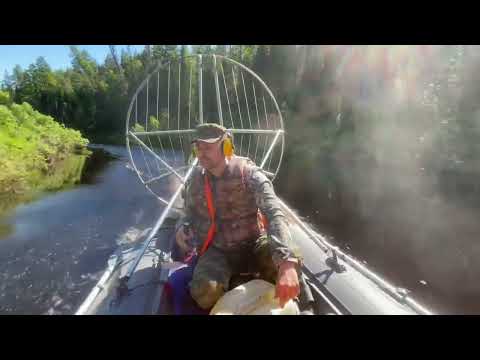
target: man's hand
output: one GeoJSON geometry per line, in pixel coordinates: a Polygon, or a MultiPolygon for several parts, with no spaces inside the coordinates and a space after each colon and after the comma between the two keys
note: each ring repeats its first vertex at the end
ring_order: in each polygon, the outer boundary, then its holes
{"type": "Polygon", "coordinates": [[[190,229],[186,230],[185,225],[182,225],[178,230],[176,234],[176,242],[179,247],[183,253],[183,254],[187,254],[188,252],[192,250],[192,246],[190,244],[194,236],[193,233],[194,232],[190,229]]]}
{"type": "Polygon", "coordinates": [[[279,299],[280,305],[283,308],[286,303],[290,300],[298,296],[300,292],[300,288],[298,276],[295,263],[287,260],[282,263],[279,268],[278,273],[278,277],[276,287],[276,295],[279,299]]]}

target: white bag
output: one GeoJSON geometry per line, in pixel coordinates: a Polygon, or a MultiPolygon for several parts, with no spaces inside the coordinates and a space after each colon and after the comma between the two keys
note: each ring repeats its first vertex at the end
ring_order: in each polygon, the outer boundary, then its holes
{"type": "Polygon", "coordinates": [[[275,298],[275,286],[272,284],[263,280],[256,279],[240,285],[224,294],[218,301],[210,312],[210,315],[299,315],[300,311],[296,303],[291,299],[281,309],[278,298],[275,298]]]}

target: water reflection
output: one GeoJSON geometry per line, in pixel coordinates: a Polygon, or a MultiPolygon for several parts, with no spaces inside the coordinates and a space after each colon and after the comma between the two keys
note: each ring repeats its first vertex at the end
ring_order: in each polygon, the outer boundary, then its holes
{"type": "Polygon", "coordinates": [[[13,228],[12,224],[8,223],[4,223],[0,222],[0,240],[3,238],[5,238],[13,233],[13,228]]]}
{"type": "Polygon", "coordinates": [[[56,165],[55,168],[44,174],[40,179],[30,180],[27,191],[20,193],[13,191],[9,193],[2,193],[0,196],[0,216],[5,216],[10,211],[21,204],[32,202],[43,197],[46,193],[58,191],[67,190],[80,183],[82,174],[88,155],[75,155],[69,156],[56,165]]]}

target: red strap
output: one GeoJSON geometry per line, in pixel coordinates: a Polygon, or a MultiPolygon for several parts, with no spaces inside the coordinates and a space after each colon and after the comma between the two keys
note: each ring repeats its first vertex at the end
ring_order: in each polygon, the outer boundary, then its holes
{"type": "Polygon", "coordinates": [[[206,237],[205,241],[200,251],[201,256],[208,248],[213,239],[215,232],[216,227],[215,220],[215,209],[213,203],[213,197],[207,173],[204,177],[205,181],[204,190],[207,202],[208,211],[210,216],[211,224],[206,237]]]}
{"type": "Polygon", "coordinates": [[[268,220],[266,216],[262,213],[259,210],[259,214],[261,222],[265,230],[269,229],[268,228],[268,220]]]}
{"type": "MultiPolygon", "coordinates": [[[[208,248],[213,240],[216,229],[215,218],[215,210],[213,202],[213,196],[211,187],[209,181],[208,176],[205,172],[204,181],[204,191],[207,203],[208,210],[211,222],[211,224],[207,234],[207,236],[202,247],[200,251],[200,256],[204,254],[204,253],[208,248]]],[[[258,214],[260,218],[261,223],[266,231],[268,227],[268,221],[266,217],[259,210],[258,214]]],[[[241,169],[242,181],[245,187],[243,167],[241,169]]]]}

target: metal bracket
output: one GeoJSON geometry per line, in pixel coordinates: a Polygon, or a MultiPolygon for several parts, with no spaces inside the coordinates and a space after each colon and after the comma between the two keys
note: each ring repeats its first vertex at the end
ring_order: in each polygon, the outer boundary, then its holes
{"type": "Polygon", "coordinates": [[[409,295],[412,292],[409,290],[404,288],[398,287],[396,289],[397,294],[401,297],[401,300],[399,300],[403,303],[406,303],[406,299],[409,295]]]}
{"type": "Polygon", "coordinates": [[[345,271],[346,271],[346,267],[340,264],[339,264],[337,256],[335,249],[332,248],[331,250],[332,252],[332,256],[328,258],[327,258],[326,262],[327,266],[328,266],[337,273],[341,273],[345,271]]]}
{"type": "Polygon", "coordinates": [[[121,278],[120,277],[116,290],[117,297],[119,300],[125,296],[128,296],[130,291],[128,287],[129,276],[125,276],[121,278]]]}

